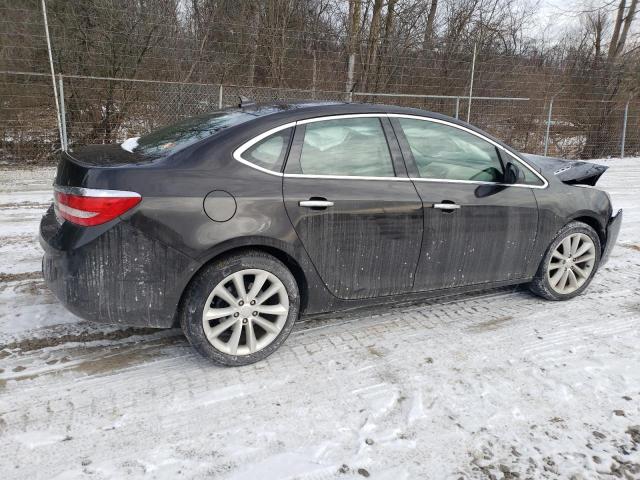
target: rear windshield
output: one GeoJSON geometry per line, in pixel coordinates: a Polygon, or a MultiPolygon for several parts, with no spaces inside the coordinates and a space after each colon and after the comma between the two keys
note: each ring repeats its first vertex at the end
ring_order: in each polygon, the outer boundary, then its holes
{"type": "Polygon", "coordinates": [[[165,155],[173,153],[199,141],[209,137],[226,128],[243,123],[252,119],[256,119],[254,115],[236,111],[237,112],[220,112],[192,117],[162,128],[148,134],[137,139],[137,145],[131,150],[139,153],[153,155],[165,155]]]}

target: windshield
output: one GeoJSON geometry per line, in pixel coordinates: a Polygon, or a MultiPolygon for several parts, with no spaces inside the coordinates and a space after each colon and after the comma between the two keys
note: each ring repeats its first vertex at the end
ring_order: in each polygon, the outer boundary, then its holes
{"type": "Polygon", "coordinates": [[[237,111],[235,112],[220,112],[192,117],[157,130],[137,139],[129,139],[134,141],[133,145],[127,141],[121,145],[127,150],[150,155],[167,155],[175,152],[211,136],[224,129],[254,119],[254,115],[237,111]]]}

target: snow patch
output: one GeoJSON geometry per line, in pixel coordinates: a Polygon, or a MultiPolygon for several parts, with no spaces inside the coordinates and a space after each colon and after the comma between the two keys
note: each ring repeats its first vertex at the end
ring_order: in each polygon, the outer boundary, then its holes
{"type": "Polygon", "coordinates": [[[324,463],[312,449],[307,451],[291,452],[286,452],[271,456],[237,472],[230,477],[229,480],[253,480],[257,479],[266,480],[283,480],[311,476],[318,479],[320,474],[330,474],[335,472],[340,464],[332,463],[324,463]]]}
{"type": "Polygon", "coordinates": [[[127,139],[121,144],[121,148],[127,151],[132,153],[134,149],[138,146],[138,141],[140,137],[134,137],[127,139]]]}
{"type": "Polygon", "coordinates": [[[65,435],[44,431],[33,431],[20,434],[16,434],[13,438],[23,445],[30,449],[34,449],[39,447],[53,444],[64,440],[69,437],[65,435]]]}
{"type": "Polygon", "coordinates": [[[417,390],[414,395],[412,401],[411,407],[409,411],[407,420],[409,425],[412,425],[418,421],[426,416],[425,414],[423,402],[422,393],[420,390],[417,390]]]}

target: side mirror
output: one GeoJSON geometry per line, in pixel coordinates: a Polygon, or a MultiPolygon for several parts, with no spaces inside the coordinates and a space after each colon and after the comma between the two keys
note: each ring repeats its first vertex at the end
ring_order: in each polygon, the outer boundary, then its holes
{"type": "Polygon", "coordinates": [[[506,166],[505,169],[504,179],[505,183],[510,184],[514,184],[521,180],[523,176],[520,168],[510,161],[506,166]]]}

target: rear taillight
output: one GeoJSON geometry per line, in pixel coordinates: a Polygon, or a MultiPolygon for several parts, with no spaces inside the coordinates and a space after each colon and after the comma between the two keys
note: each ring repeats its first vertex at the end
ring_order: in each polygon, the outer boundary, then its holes
{"type": "Polygon", "coordinates": [[[59,217],[78,225],[85,226],[93,226],[105,223],[121,215],[135,206],[141,201],[141,197],[138,193],[125,191],[88,189],[75,187],[63,187],[55,186],[54,199],[55,210],[59,217]]]}

